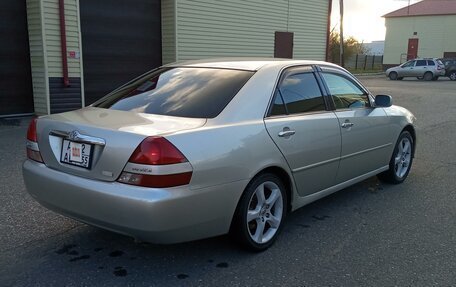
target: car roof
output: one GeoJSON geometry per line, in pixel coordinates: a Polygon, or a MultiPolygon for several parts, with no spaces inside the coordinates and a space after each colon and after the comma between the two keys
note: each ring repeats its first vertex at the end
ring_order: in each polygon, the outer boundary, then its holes
{"type": "Polygon", "coordinates": [[[234,69],[239,70],[258,71],[258,70],[268,66],[280,66],[284,67],[296,65],[323,65],[337,66],[330,63],[319,61],[302,60],[298,60],[275,58],[215,58],[213,59],[209,59],[186,61],[172,63],[164,66],[165,67],[194,67],[215,68],[234,69]]]}

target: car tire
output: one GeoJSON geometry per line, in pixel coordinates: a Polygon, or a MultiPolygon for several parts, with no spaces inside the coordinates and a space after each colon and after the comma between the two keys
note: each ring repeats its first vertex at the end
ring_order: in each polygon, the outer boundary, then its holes
{"type": "Polygon", "coordinates": [[[434,77],[432,73],[430,72],[426,72],[423,77],[424,80],[427,81],[431,81],[434,77]]]}
{"type": "Polygon", "coordinates": [[[409,131],[403,131],[400,135],[398,139],[389,163],[389,168],[387,171],[383,172],[378,175],[379,179],[386,182],[394,184],[398,184],[403,182],[407,177],[410,171],[413,162],[414,152],[414,143],[413,138],[409,131]]]}
{"type": "Polygon", "coordinates": [[[451,71],[448,77],[450,78],[450,80],[455,81],[456,79],[456,71],[452,71],[452,73],[451,71]]]}
{"type": "Polygon", "coordinates": [[[397,72],[391,72],[388,76],[390,80],[396,80],[398,79],[398,75],[397,72]]]}
{"type": "Polygon", "coordinates": [[[230,233],[243,247],[251,251],[258,252],[266,250],[273,244],[281,230],[286,216],[287,208],[287,197],[284,184],[279,177],[274,174],[266,173],[256,177],[249,183],[239,201],[231,227],[230,233]]]}

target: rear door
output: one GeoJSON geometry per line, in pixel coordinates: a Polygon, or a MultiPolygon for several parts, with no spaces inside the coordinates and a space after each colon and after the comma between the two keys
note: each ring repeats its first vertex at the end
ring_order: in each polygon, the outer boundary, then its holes
{"type": "Polygon", "coordinates": [[[428,71],[432,72],[433,71],[429,69],[427,62],[427,60],[417,60],[416,63],[414,71],[413,76],[420,77],[421,77],[428,71]]]}
{"type": "Polygon", "coordinates": [[[383,109],[373,107],[368,91],[357,81],[347,73],[331,68],[323,68],[322,75],[324,81],[335,107],[335,113],[337,117],[340,128],[342,143],[340,158],[340,164],[336,180],[336,183],[341,183],[388,165],[392,144],[389,130],[390,128],[390,120],[383,109]]]}
{"type": "Polygon", "coordinates": [[[320,87],[316,76],[311,67],[303,67],[287,70],[282,76],[274,96],[268,115],[265,120],[265,124],[271,137],[286,159],[292,171],[299,194],[303,196],[317,192],[333,185],[338,168],[341,145],[340,131],[338,119],[328,106],[326,97],[320,87]]]}

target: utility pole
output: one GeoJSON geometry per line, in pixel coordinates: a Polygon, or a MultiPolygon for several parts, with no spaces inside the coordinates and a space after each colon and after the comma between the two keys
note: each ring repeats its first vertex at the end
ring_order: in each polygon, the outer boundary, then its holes
{"type": "Polygon", "coordinates": [[[340,66],[344,67],[344,40],[343,29],[343,25],[344,7],[343,0],[339,0],[340,12],[340,66]]]}

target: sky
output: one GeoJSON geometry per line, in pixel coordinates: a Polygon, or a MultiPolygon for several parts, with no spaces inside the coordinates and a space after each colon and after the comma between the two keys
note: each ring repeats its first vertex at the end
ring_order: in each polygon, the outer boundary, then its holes
{"type": "MultiPolygon", "coordinates": [[[[409,0],[344,0],[344,37],[353,36],[359,41],[366,43],[378,40],[384,40],[385,34],[384,18],[380,17],[388,13],[407,6],[409,1],[409,0]]],[[[333,7],[331,21],[331,28],[336,27],[337,30],[340,17],[339,16],[339,0],[333,0],[333,7]]],[[[410,0],[410,4],[413,4],[419,2],[418,0],[410,0]]]]}

